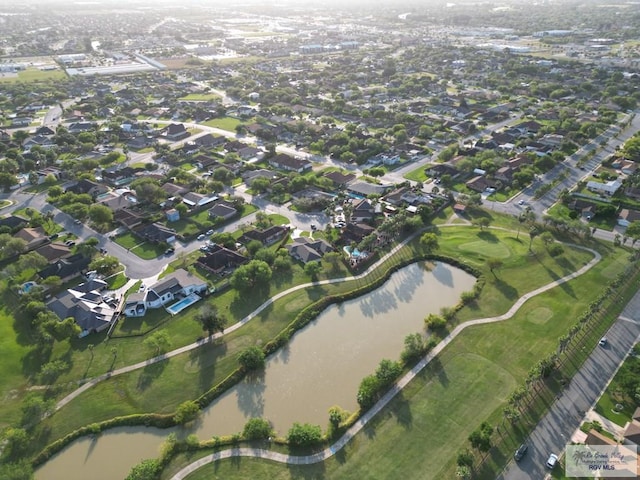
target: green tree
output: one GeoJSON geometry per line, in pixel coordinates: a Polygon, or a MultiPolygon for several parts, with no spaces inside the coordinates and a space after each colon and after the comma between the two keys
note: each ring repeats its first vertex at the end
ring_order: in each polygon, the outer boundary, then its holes
{"type": "Polygon", "coordinates": [[[147,459],[138,464],[133,467],[128,475],[125,480],[157,480],[162,470],[162,466],[158,459],[147,459]]]}
{"type": "Polygon", "coordinates": [[[491,436],[493,432],[493,427],[487,422],[482,422],[479,428],[472,432],[468,438],[472,446],[482,452],[488,452],[491,448],[491,436]]]}
{"type": "Polygon", "coordinates": [[[183,425],[192,421],[196,419],[200,413],[200,409],[198,404],[195,401],[189,400],[182,403],[177,407],[176,412],[173,419],[177,424],[183,425]]]}
{"type": "Polygon", "coordinates": [[[424,233],[420,238],[420,244],[422,248],[427,254],[431,254],[439,248],[438,238],[436,234],[432,233],[424,233]]]}
{"type": "Polygon", "coordinates": [[[256,287],[267,285],[271,278],[272,274],[272,270],[266,262],[259,260],[251,260],[250,262],[237,268],[231,277],[230,282],[231,286],[237,290],[246,291],[256,287]]]}
{"type": "Polygon", "coordinates": [[[201,323],[203,330],[207,331],[208,335],[210,336],[217,332],[223,333],[227,323],[227,318],[219,314],[217,307],[210,304],[204,304],[199,310],[195,317],[197,321],[201,323]]]}
{"type": "Polygon", "coordinates": [[[27,450],[30,443],[30,439],[28,434],[25,429],[10,427],[4,431],[2,438],[4,441],[4,445],[2,453],[2,458],[13,460],[20,458],[27,450]]]}
{"type": "Polygon", "coordinates": [[[402,372],[402,367],[399,362],[386,359],[382,359],[376,370],[375,375],[379,382],[380,387],[383,388],[388,386],[392,384],[399,377],[402,372]]]}
{"type": "Polygon", "coordinates": [[[378,378],[374,375],[368,375],[361,380],[357,394],[357,401],[361,408],[366,409],[370,408],[374,404],[378,397],[380,385],[378,378]]]}
{"type": "Polygon", "coordinates": [[[109,207],[102,205],[98,204],[94,204],[89,207],[88,215],[90,220],[94,223],[100,225],[110,224],[113,220],[113,211],[109,207]]]}
{"type": "Polygon", "coordinates": [[[265,361],[265,356],[263,351],[260,347],[256,346],[250,346],[241,352],[238,358],[239,363],[244,369],[249,371],[258,369],[264,367],[265,361]]]}
{"type": "Polygon", "coordinates": [[[166,330],[157,330],[148,337],[143,341],[143,345],[147,348],[155,353],[155,356],[165,352],[171,347],[171,340],[169,335],[166,330]]]}
{"type": "Polygon", "coordinates": [[[404,340],[404,348],[401,354],[401,360],[407,365],[415,361],[422,356],[425,352],[425,345],[424,341],[422,337],[419,333],[413,333],[406,336],[404,340]]]}
{"type": "Polygon", "coordinates": [[[243,431],[243,435],[245,439],[249,440],[253,440],[264,439],[268,438],[272,435],[273,431],[271,423],[267,420],[263,418],[252,418],[247,421],[244,427],[243,431]]]}
{"type": "Polygon", "coordinates": [[[307,263],[306,263],[304,267],[304,272],[311,278],[316,280],[317,276],[322,269],[321,263],[318,261],[311,261],[307,263]]]}

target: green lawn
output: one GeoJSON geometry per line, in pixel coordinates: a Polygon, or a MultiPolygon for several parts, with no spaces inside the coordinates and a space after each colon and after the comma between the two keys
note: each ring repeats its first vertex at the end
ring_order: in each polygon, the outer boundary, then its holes
{"type": "Polygon", "coordinates": [[[406,179],[418,182],[423,182],[427,181],[428,177],[425,172],[425,168],[426,167],[422,166],[413,170],[405,175],[404,176],[406,179]]]}
{"type": "Polygon", "coordinates": [[[234,132],[237,125],[245,124],[246,123],[236,118],[230,117],[224,117],[222,118],[217,118],[204,122],[203,125],[204,125],[234,132]]]}
{"type": "Polygon", "coordinates": [[[165,247],[161,245],[151,243],[143,240],[131,233],[127,232],[116,236],[114,240],[115,242],[133,253],[139,257],[147,260],[156,258],[164,253],[165,247]]]}
{"type": "Polygon", "coordinates": [[[123,234],[118,235],[113,239],[116,243],[125,248],[130,249],[144,242],[139,238],[131,233],[128,232],[123,234]]]}
{"type": "Polygon", "coordinates": [[[34,68],[30,68],[19,72],[17,76],[0,76],[0,82],[5,82],[9,83],[16,82],[33,82],[49,80],[60,80],[66,78],[66,73],[60,70],[55,70],[45,71],[34,68]]]}
{"type": "Polygon", "coordinates": [[[1,200],[0,201],[0,209],[6,208],[7,207],[13,204],[13,202],[9,200],[3,200],[5,199],[1,200]]]}
{"type": "Polygon", "coordinates": [[[128,279],[124,273],[120,272],[106,279],[107,285],[107,289],[112,290],[118,289],[123,286],[127,283],[128,279]]]}
{"type": "Polygon", "coordinates": [[[179,100],[186,101],[209,101],[219,99],[219,95],[212,93],[193,93],[180,98],[179,100]]]}

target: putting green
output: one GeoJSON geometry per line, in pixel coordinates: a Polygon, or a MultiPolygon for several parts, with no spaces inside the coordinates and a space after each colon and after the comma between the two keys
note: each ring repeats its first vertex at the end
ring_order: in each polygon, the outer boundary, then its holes
{"type": "Polygon", "coordinates": [[[526,320],[532,323],[537,324],[544,324],[548,322],[553,316],[553,311],[546,307],[539,307],[532,310],[526,314],[526,320]]]}
{"type": "Polygon", "coordinates": [[[496,258],[505,259],[511,257],[511,252],[509,248],[501,242],[490,242],[479,240],[470,242],[459,245],[459,249],[466,252],[481,254],[483,256],[487,258],[496,258]]]}

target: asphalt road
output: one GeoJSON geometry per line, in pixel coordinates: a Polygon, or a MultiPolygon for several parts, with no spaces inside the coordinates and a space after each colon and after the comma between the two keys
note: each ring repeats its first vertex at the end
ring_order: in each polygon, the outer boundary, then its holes
{"type": "Polygon", "coordinates": [[[626,307],[616,322],[607,333],[608,344],[604,347],[595,346],[593,352],[560,397],[555,402],[548,413],[537,425],[526,442],[529,447],[528,453],[519,463],[511,462],[497,480],[524,480],[528,479],[543,480],[549,471],[544,464],[551,453],[561,455],[574,432],[583,421],[584,413],[592,407],[635,343],[640,340],[640,292],[638,292],[626,307]]]}

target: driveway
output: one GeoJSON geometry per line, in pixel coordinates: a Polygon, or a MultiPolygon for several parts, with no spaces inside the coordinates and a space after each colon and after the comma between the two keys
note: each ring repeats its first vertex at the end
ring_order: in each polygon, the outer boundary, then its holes
{"type": "Polygon", "coordinates": [[[563,393],[555,402],[548,413],[537,425],[526,442],[529,446],[529,453],[518,463],[512,461],[497,480],[512,480],[543,479],[548,472],[545,463],[550,453],[561,454],[575,431],[584,420],[585,414],[597,400],[635,343],[640,340],[640,292],[638,292],[624,310],[616,322],[607,333],[608,345],[604,348],[597,346],[563,393]]]}

